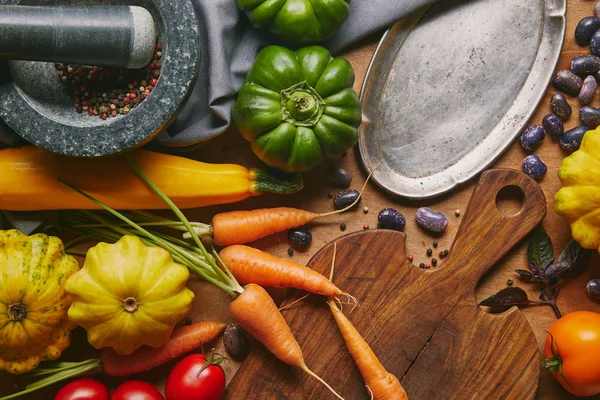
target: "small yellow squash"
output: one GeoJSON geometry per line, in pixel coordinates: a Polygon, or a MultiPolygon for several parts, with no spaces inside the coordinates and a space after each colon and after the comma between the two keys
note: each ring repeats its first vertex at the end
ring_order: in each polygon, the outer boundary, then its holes
{"type": "Polygon", "coordinates": [[[569,221],[573,238],[583,247],[589,249],[598,249],[600,245],[600,128],[585,133],[580,148],[563,160],[559,173],[559,178],[563,187],[555,194],[555,210],[569,221]]]}
{"type": "Polygon", "coordinates": [[[64,288],[68,278],[79,270],[77,259],[65,254],[63,243],[60,239],[42,234],[27,236],[16,230],[0,231],[0,369],[17,375],[34,369],[41,361],[57,359],[70,344],[70,332],[76,325],[68,321],[67,312],[72,300],[64,288]]]}
{"type": "Polygon", "coordinates": [[[111,347],[119,354],[132,354],[139,346],[161,347],[167,342],[176,324],[190,311],[194,294],[186,286],[190,271],[186,267],[174,262],[169,252],[159,247],[150,247],[143,244],[139,238],[132,236],[124,236],[114,244],[100,243],[88,251],[84,265],[81,270],[70,278],[67,284],[67,292],[74,298],[68,313],[70,320],[86,328],[89,343],[98,348],[111,347]]]}

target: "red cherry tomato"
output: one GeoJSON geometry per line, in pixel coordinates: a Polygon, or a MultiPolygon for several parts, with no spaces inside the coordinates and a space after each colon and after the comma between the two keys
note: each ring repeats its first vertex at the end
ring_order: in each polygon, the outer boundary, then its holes
{"type": "Polygon", "coordinates": [[[109,400],[164,400],[164,398],[160,392],[152,385],[144,381],[138,380],[130,380],[119,385],[109,400]]]}
{"type": "Polygon", "coordinates": [[[97,380],[89,378],[83,378],[71,382],[62,387],[55,396],[54,400],[109,400],[109,391],[107,386],[97,380]]]}
{"type": "Polygon", "coordinates": [[[188,356],[178,363],[170,373],[167,379],[165,391],[167,400],[218,400],[222,399],[225,389],[225,375],[223,370],[219,365],[211,364],[206,365],[207,360],[203,354],[193,354],[188,356]]]}

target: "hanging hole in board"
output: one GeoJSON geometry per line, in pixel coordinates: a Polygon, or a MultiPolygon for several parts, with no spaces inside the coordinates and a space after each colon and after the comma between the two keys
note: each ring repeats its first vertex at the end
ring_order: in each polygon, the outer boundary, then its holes
{"type": "Polygon", "coordinates": [[[525,197],[523,190],[519,186],[511,185],[503,188],[499,191],[496,197],[496,207],[501,214],[506,217],[511,217],[515,215],[523,208],[525,197]]]}

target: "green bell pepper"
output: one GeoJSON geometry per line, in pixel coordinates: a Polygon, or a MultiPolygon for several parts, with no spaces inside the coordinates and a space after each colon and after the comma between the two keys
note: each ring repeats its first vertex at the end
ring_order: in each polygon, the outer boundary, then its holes
{"type": "Polygon", "coordinates": [[[360,100],[353,87],[355,77],[353,69],[349,62],[342,58],[333,58],[326,48],[319,46],[304,47],[295,52],[280,46],[268,46],[261,51],[240,90],[232,111],[232,120],[243,137],[251,143],[252,150],[266,164],[288,172],[308,171],[326,159],[336,159],[358,141],[358,129],[362,120],[360,100]]]}
{"type": "Polygon", "coordinates": [[[348,17],[350,0],[238,0],[238,7],[246,13],[254,26],[261,29],[269,30],[280,37],[290,42],[303,45],[318,43],[334,34],[348,17]]]}

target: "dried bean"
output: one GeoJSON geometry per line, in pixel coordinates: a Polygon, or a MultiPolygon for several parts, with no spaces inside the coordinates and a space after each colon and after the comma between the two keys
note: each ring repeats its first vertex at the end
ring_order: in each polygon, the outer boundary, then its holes
{"type": "Polygon", "coordinates": [[[556,89],[563,92],[567,93],[573,96],[577,96],[581,89],[582,83],[582,79],[577,75],[570,71],[566,70],[562,70],[557,73],[552,82],[556,89]]]}
{"type": "Polygon", "coordinates": [[[579,149],[582,139],[584,135],[589,129],[588,127],[584,126],[579,126],[568,131],[563,134],[560,138],[559,144],[562,149],[569,151],[574,151],[579,149]]]}
{"type": "MultiPolygon", "coordinates": [[[[336,210],[342,209],[347,207],[356,201],[357,198],[359,198],[360,194],[357,190],[351,189],[346,189],[337,193],[334,197],[334,206],[336,210]]],[[[359,200],[358,205],[360,202],[360,198],[359,200]]]]}
{"type": "Polygon", "coordinates": [[[287,234],[289,243],[293,246],[299,248],[304,248],[309,246],[312,240],[312,234],[308,230],[300,228],[289,229],[287,234]]]}
{"type": "Polygon", "coordinates": [[[542,178],[546,174],[547,170],[547,166],[544,164],[540,158],[534,155],[530,155],[523,160],[522,166],[523,172],[534,179],[538,180],[542,178]]]}
{"type": "Polygon", "coordinates": [[[594,16],[598,19],[600,19],[600,2],[599,2],[595,4],[594,11],[594,16]]]}
{"type": "Polygon", "coordinates": [[[328,169],[327,174],[327,179],[330,185],[335,188],[344,189],[348,188],[353,178],[351,173],[345,169],[335,166],[333,166],[328,169]]]}
{"type": "Polygon", "coordinates": [[[592,54],[596,56],[600,56],[600,31],[596,31],[592,37],[590,41],[590,50],[592,54]]]}
{"type": "Polygon", "coordinates": [[[551,113],[544,117],[542,122],[545,129],[550,135],[554,137],[558,137],[564,133],[564,125],[561,119],[555,114],[551,113]]]}
{"type": "Polygon", "coordinates": [[[444,214],[435,212],[427,207],[420,207],[416,212],[416,220],[419,225],[426,230],[436,233],[440,233],[444,231],[448,224],[448,219],[444,214]]]}
{"type": "Polygon", "coordinates": [[[550,103],[552,111],[555,114],[563,121],[565,121],[569,119],[572,113],[572,109],[567,100],[565,96],[561,93],[557,93],[552,96],[550,103]]]}
{"type": "Polygon", "coordinates": [[[589,75],[584,79],[583,83],[582,88],[579,94],[579,100],[581,104],[586,105],[592,101],[596,91],[597,86],[597,82],[594,76],[589,75]]]}
{"type": "Polygon", "coordinates": [[[532,125],[524,130],[520,138],[520,142],[523,148],[529,151],[533,151],[543,140],[545,136],[545,132],[543,127],[538,125],[532,125]]]}
{"type": "Polygon", "coordinates": [[[594,16],[586,17],[579,21],[575,31],[575,40],[580,46],[584,46],[588,45],[592,36],[600,27],[600,20],[594,16]]]}
{"type": "Polygon", "coordinates": [[[586,286],[586,289],[589,296],[597,300],[600,300],[600,279],[591,279],[586,286]]]}
{"type": "Polygon", "coordinates": [[[235,360],[240,361],[246,358],[249,352],[249,344],[247,339],[245,330],[241,326],[237,324],[231,324],[226,327],[223,338],[223,343],[226,350],[229,355],[235,360]]]}
{"type": "Polygon", "coordinates": [[[590,73],[594,73],[600,70],[600,59],[598,56],[591,54],[584,54],[586,55],[575,56],[571,61],[571,71],[576,74],[581,75],[590,73]]]}
{"type": "Polygon", "coordinates": [[[385,229],[390,229],[399,231],[403,230],[406,224],[406,220],[404,216],[398,211],[392,208],[386,208],[381,210],[378,216],[378,228],[385,229]]]}
{"type": "Polygon", "coordinates": [[[592,129],[596,128],[600,123],[600,108],[596,108],[589,106],[582,106],[579,112],[579,117],[582,124],[592,129]]]}

